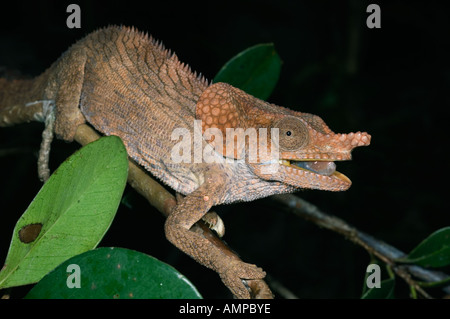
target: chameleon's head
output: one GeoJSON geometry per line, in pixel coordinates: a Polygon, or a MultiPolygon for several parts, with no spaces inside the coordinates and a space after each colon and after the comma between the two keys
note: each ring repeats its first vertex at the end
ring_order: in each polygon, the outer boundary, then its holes
{"type": "Polygon", "coordinates": [[[371,135],[364,133],[334,134],[320,117],[310,114],[297,112],[265,102],[225,83],[217,83],[210,86],[204,91],[197,104],[196,115],[198,120],[202,120],[202,130],[205,136],[212,136],[208,141],[223,157],[238,159],[245,159],[255,174],[263,179],[277,181],[296,187],[336,191],[347,190],[352,182],[344,175],[336,170],[335,161],[350,160],[353,148],[370,144],[371,135]],[[223,138],[217,138],[220,134],[223,138]],[[207,133],[213,131],[212,135],[207,133]]]}

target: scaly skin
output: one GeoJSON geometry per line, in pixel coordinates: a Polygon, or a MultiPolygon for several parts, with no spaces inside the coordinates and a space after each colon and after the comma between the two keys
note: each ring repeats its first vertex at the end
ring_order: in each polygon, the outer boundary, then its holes
{"type": "MultiPolygon", "coordinates": [[[[202,218],[213,205],[241,201],[249,201],[274,194],[290,192],[305,188],[339,191],[348,189],[351,183],[349,179],[334,169],[334,161],[348,160],[353,147],[369,145],[371,136],[366,133],[334,134],[318,116],[293,111],[260,100],[224,83],[209,84],[207,80],[193,72],[160,44],[151,38],[131,28],[121,27],[109,27],[92,33],[75,44],[42,75],[30,81],[8,81],[0,79],[0,109],[42,100],[55,102],[55,132],[59,138],[69,141],[73,140],[77,126],[86,122],[105,135],[117,135],[123,140],[129,156],[170,187],[185,195],[168,218],[165,225],[166,236],[176,246],[202,264],[218,272],[224,282],[237,297],[248,298],[249,294],[240,279],[261,279],[265,274],[259,267],[230,259],[200,235],[190,230],[193,224],[202,218]],[[180,140],[171,138],[175,129],[182,129],[192,137],[197,132],[204,133],[212,130],[223,135],[223,139],[206,137],[196,144],[193,137],[186,145],[191,146],[188,163],[177,163],[171,158],[173,148],[179,147],[180,140]],[[212,151],[213,163],[193,162],[195,145],[212,151]],[[228,128],[257,129],[256,140],[250,140],[243,131],[227,141],[228,128]],[[256,143],[258,152],[256,159],[249,158],[250,143],[256,143]],[[279,130],[279,141],[272,134],[273,127],[279,130]],[[266,137],[260,133],[262,128],[269,130],[266,137]],[[194,120],[202,120],[196,128],[194,120]],[[279,152],[269,152],[275,146],[279,152]]],[[[9,123],[0,121],[4,125],[9,123]]]]}

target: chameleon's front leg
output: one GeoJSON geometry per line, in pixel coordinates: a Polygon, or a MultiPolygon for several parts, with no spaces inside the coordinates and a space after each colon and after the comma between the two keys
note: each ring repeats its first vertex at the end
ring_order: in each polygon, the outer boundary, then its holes
{"type": "Polygon", "coordinates": [[[167,219],[165,225],[166,238],[177,247],[203,265],[216,271],[220,276],[225,285],[229,288],[236,297],[241,298],[250,298],[250,294],[241,279],[261,279],[265,277],[265,272],[260,268],[255,265],[245,263],[235,259],[226,254],[201,234],[193,231],[192,226],[205,215],[212,206],[217,203],[223,195],[227,179],[226,175],[219,168],[211,167],[205,175],[205,181],[199,188],[184,198],[180,201],[167,219]]]}

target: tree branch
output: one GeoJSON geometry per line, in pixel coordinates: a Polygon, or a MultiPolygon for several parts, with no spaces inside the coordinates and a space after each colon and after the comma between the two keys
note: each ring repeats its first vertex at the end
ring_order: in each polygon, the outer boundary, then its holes
{"type": "MultiPolygon", "coordinates": [[[[424,291],[412,277],[413,276],[427,282],[436,282],[448,278],[447,274],[437,271],[432,271],[416,265],[403,264],[399,265],[395,261],[396,259],[406,257],[405,253],[390,245],[354,228],[344,221],[336,217],[327,214],[323,212],[316,206],[292,194],[273,195],[271,198],[284,206],[291,212],[324,228],[337,232],[361,247],[381,260],[391,267],[398,276],[405,280],[408,284],[413,286],[424,298],[432,298],[429,294],[424,291]]],[[[450,285],[442,288],[448,295],[450,292],[450,285]]]]}
{"type": "Polygon", "coordinates": [[[43,104],[41,101],[39,101],[25,105],[20,104],[6,107],[0,107],[0,127],[12,126],[16,124],[26,123],[38,120],[43,118],[42,114],[43,110],[43,104]]]}

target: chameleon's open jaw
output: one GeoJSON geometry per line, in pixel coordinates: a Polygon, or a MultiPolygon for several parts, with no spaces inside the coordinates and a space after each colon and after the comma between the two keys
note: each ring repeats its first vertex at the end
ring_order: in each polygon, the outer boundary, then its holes
{"type": "Polygon", "coordinates": [[[298,161],[294,160],[288,160],[282,159],[284,160],[279,160],[279,163],[292,169],[301,170],[305,171],[311,174],[319,175],[323,178],[327,177],[332,179],[336,178],[346,183],[351,183],[350,179],[340,172],[336,171],[336,166],[335,162],[331,161],[311,160],[298,161]]]}

